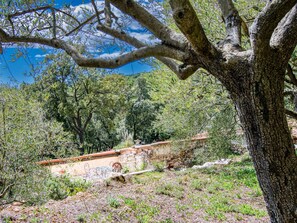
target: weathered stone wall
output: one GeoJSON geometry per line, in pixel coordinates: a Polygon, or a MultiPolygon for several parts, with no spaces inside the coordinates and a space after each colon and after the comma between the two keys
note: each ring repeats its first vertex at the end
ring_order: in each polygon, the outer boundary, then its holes
{"type": "Polygon", "coordinates": [[[83,176],[88,179],[89,175],[95,175],[96,172],[98,176],[100,171],[95,168],[100,167],[108,167],[105,169],[109,169],[111,168],[113,163],[118,162],[119,162],[119,158],[118,156],[114,156],[112,157],[102,157],[97,159],[91,160],[86,160],[68,163],[59,164],[55,165],[49,166],[50,171],[53,173],[58,174],[69,174],[73,176],[83,176]]]}
{"type": "Polygon", "coordinates": [[[122,165],[124,169],[131,171],[142,170],[146,168],[150,168],[156,163],[164,163],[165,167],[174,168],[189,165],[193,160],[195,155],[194,150],[198,147],[204,146],[205,140],[202,139],[198,140],[185,140],[174,142],[167,141],[141,146],[136,146],[132,148],[122,150],[119,156],[119,161],[122,165]]]}
{"type": "Polygon", "coordinates": [[[95,179],[99,178],[101,179],[108,178],[114,172],[116,172],[120,169],[115,169],[115,165],[125,171],[136,171],[143,170],[147,168],[151,168],[154,163],[164,163],[167,167],[172,168],[183,166],[190,162],[194,155],[194,150],[196,147],[204,144],[206,137],[201,137],[190,140],[186,140],[175,142],[168,141],[155,143],[147,145],[140,145],[115,151],[109,151],[66,159],[43,161],[39,162],[40,165],[48,166],[51,172],[58,175],[65,174],[69,174],[73,176],[79,176],[88,179],[95,179]]]}

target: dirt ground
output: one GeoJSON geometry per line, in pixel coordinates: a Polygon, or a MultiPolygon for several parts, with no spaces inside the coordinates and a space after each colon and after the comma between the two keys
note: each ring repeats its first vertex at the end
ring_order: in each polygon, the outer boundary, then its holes
{"type": "Polygon", "coordinates": [[[52,223],[73,222],[113,222],[146,223],[150,222],[169,223],[181,223],[228,222],[257,223],[269,222],[261,192],[255,178],[253,170],[250,163],[242,163],[240,164],[232,164],[228,167],[221,166],[204,170],[185,170],[177,171],[153,172],[135,176],[123,182],[113,180],[109,180],[104,182],[97,182],[85,192],[81,192],[71,197],[57,201],[51,200],[41,206],[27,206],[17,203],[0,208],[0,222],[48,222],[52,223]]]}

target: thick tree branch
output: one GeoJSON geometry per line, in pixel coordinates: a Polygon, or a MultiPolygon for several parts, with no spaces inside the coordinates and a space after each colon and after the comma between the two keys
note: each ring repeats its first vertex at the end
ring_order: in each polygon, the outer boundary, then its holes
{"type": "Polygon", "coordinates": [[[137,21],[142,25],[152,32],[155,36],[161,40],[166,44],[177,47],[181,49],[183,49],[186,45],[185,46],[185,41],[180,34],[178,34],[166,26],[146,10],[134,1],[132,0],[110,0],[110,3],[119,9],[123,12],[129,15],[137,21]]]}
{"type": "Polygon", "coordinates": [[[269,43],[273,32],[279,23],[283,18],[294,6],[297,2],[297,0],[269,0],[264,8],[259,14],[252,25],[250,32],[251,40],[251,45],[255,52],[258,52],[258,49],[262,49],[268,47],[269,47],[269,43]]]}
{"type": "Polygon", "coordinates": [[[219,5],[224,19],[226,30],[227,37],[226,37],[225,41],[232,44],[232,45],[236,45],[240,46],[241,44],[241,19],[236,8],[235,7],[232,0],[218,0],[219,5]]]}
{"type": "Polygon", "coordinates": [[[211,57],[218,54],[215,47],[210,43],[206,36],[202,26],[189,0],[170,0],[170,4],[173,11],[173,17],[178,27],[181,31],[184,34],[191,44],[193,48],[197,53],[201,53],[204,55],[211,55],[211,57]]]}
{"type": "Polygon", "coordinates": [[[3,29],[0,29],[0,42],[23,43],[35,43],[45,45],[59,49],[63,49],[67,54],[71,56],[78,65],[86,67],[114,68],[124,65],[133,61],[142,59],[150,57],[167,57],[175,59],[183,62],[186,58],[184,53],[178,50],[162,45],[151,46],[139,48],[139,49],[119,56],[115,58],[110,59],[92,58],[88,58],[79,53],[76,48],[62,40],[56,39],[48,39],[39,37],[15,36],[11,36],[6,33],[3,29]]]}
{"type": "Polygon", "coordinates": [[[282,20],[278,25],[274,32],[273,32],[271,41],[270,42],[271,47],[277,49],[281,52],[285,54],[291,55],[292,51],[293,51],[297,44],[297,4],[295,4],[295,5],[290,11],[282,20]]]}
{"type": "MultiPolygon", "coordinates": [[[[187,78],[195,72],[198,68],[202,66],[194,65],[183,66],[178,64],[173,60],[168,58],[160,57],[156,57],[156,58],[170,68],[179,78],[183,80],[187,78]]],[[[147,46],[147,45],[135,38],[126,34],[125,32],[116,30],[105,26],[100,24],[98,24],[97,28],[98,30],[103,32],[118,39],[127,43],[134,47],[139,48],[147,46]]]]}
{"type": "Polygon", "coordinates": [[[194,73],[200,68],[204,66],[200,65],[180,65],[176,63],[172,60],[167,58],[159,58],[157,57],[158,61],[159,60],[172,70],[178,77],[179,79],[184,80],[191,76],[194,73]]]}

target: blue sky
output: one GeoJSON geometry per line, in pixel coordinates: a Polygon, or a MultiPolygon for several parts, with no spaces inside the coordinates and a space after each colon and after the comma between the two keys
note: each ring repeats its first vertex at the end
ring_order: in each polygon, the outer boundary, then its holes
{"type": "MultiPolygon", "coordinates": [[[[18,84],[24,82],[30,83],[33,82],[33,78],[29,75],[32,70],[32,66],[35,67],[44,60],[44,55],[51,52],[40,49],[34,48],[29,49],[27,48],[4,48],[4,53],[0,57],[0,84],[6,83],[11,84],[18,84]],[[17,57],[18,52],[23,56],[17,57]]],[[[146,72],[151,70],[151,67],[143,63],[139,62],[134,62],[117,69],[113,72],[121,73],[127,75],[135,74],[141,72],[146,72]]],[[[56,0],[55,3],[58,7],[65,3],[74,6],[84,3],[89,3],[91,0],[56,0]]],[[[48,2],[52,2],[51,0],[48,2]]]]}

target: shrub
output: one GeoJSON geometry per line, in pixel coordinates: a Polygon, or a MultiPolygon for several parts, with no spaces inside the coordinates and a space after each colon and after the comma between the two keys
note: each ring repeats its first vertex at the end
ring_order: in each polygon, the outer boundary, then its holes
{"type": "Polygon", "coordinates": [[[43,189],[47,186],[42,182],[45,182],[49,174],[46,169],[36,165],[37,160],[67,156],[74,151],[74,147],[71,141],[70,135],[64,131],[62,125],[55,121],[46,120],[45,114],[41,107],[40,103],[26,96],[23,91],[2,86],[0,89],[0,139],[1,143],[0,148],[0,205],[4,203],[11,202],[15,200],[23,200],[31,204],[43,203],[47,198],[47,194],[43,189]]]}
{"type": "Polygon", "coordinates": [[[64,176],[56,177],[51,177],[47,182],[47,190],[51,199],[58,200],[64,199],[69,196],[72,196],[79,192],[85,191],[90,185],[91,184],[85,181],[86,180],[78,179],[71,179],[69,176],[65,175],[64,176]]]}
{"type": "Polygon", "coordinates": [[[107,199],[109,206],[113,208],[117,208],[121,205],[120,204],[119,200],[114,197],[110,196],[107,198],[107,199]]]}
{"type": "Polygon", "coordinates": [[[154,167],[154,170],[157,172],[164,172],[165,164],[164,162],[154,162],[152,163],[154,167]]]}

